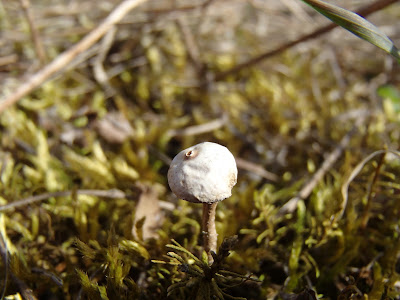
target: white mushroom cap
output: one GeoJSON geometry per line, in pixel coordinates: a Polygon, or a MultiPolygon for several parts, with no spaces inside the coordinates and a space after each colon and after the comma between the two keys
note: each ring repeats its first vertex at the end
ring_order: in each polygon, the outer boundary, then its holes
{"type": "Polygon", "coordinates": [[[231,196],[231,191],[237,180],[237,168],[234,156],[226,147],[215,143],[208,142],[204,142],[186,149],[177,154],[172,162],[168,172],[168,182],[171,189],[177,197],[191,202],[200,203],[212,203],[223,200],[231,196]]]}

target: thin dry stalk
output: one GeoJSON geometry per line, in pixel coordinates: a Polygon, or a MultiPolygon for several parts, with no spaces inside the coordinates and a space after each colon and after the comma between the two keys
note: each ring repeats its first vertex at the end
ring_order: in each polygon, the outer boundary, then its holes
{"type": "Polygon", "coordinates": [[[325,175],[333,166],[348,146],[351,140],[351,139],[358,130],[358,129],[365,120],[366,116],[362,115],[356,120],[354,127],[343,137],[339,143],[335,148],[327,157],[324,161],[321,166],[314,174],[311,178],[303,187],[298,194],[298,195],[291,199],[284,205],[280,209],[277,214],[277,216],[281,216],[288,213],[292,213],[296,210],[297,206],[299,200],[308,198],[318,183],[322,180],[325,175]]]}
{"type": "Polygon", "coordinates": [[[10,210],[8,209],[29,205],[38,202],[43,201],[50,198],[57,197],[64,197],[69,196],[75,193],[78,195],[87,195],[99,197],[111,198],[118,199],[125,198],[126,194],[122,191],[117,189],[103,190],[92,190],[80,189],[82,190],[70,191],[62,191],[47,193],[42,194],[29,197],[13,202],[0,206],[0,212],[3,211],[10,210]]]}
{"type": "Polygon", "coordinates": [[[43,45],[42,40],[35,24],[33,16],[30,7],[31,9],[30,1],[28,0],[20,0],[21,5],[23,9],[25,15],[28,22],[31,34],[32,40],[33,41],[36,53],[39,59],[41,64],[43,65],[46,63],[47,57],[46,59],[46,54],[43,45]]]}
{"type": "Polygon", "coordinates": [[[211,252],[216,253],[217,249],[217,235],[215,223],[215,219],[216,209],[218,202],[208,204],[203,202],[202,230],[204,246],[204,250],[205,250],[208,256],[208,261],[211,266],[214,260],[211,252]]]}
{"type": "Polygon", "coordinates": [[[328,60],[330,64],[332,70],[332,74],[333,74],[335,78],[340,91],[342,96],[345,90],[346,86],[346,82],[343,75],[343,72],[338,61],[338,57],[337,54],[333,48],[329,48],[328,53],[328,60]]]}
{"type": "Polygon", "coordinates": [[[100,45],[99,54],[95,57],[93,67],[94,76],[97,82],[104,88],[107,95],[109,98],[117,93],[114,89],[109,82],[109,77],[104,67],[104,62],[105,58],[113,43],[117,29],[116,30],[116,26],[112,26],[108,32],[103,38],[100,45]]]}
{"type": "MultiPolygon", "coordinates": [[[[234,67],[226,71],[220,73],[215,75],[214,81],[220,81],[227,77],[227,76],[235,74],[242,70],[253,66],[257,64],[266,59],[281,53],[301,43],[318,37],[330,31],[339,26],[334,23],[329,24],[321,27],[309,34],[307,34],[293,41],[284,44],[270,51],[264,53],[234,67]]],[[[399,1],[397,0],[378,0],[378,1],[360,8],[361,9],[356,10],[356,13],[365,17],[390,5],[399,1]]],[[[206,85],[210,83],[207,81],[203,83],[206,85]]]]}
{"type": "Polygon", "coordinates": [[[361,223],[360,227],[361,229],[365,229],[368,223],[369,219],[369,215],[371,208],[374,192],[374,188],[376,184],[382,168],[385,159],[386,153],[384,153],[380,155],[377,166],[374,173],[374,176],[368,188],[368,192],[367,203],[365,208],[361,219],[361,223]]]}
{"type": "Polygon", "coordinates": [[[356,178],[367,163],[372,160],[375,156],[382,155],[389,153],[393,154],[400,158],[400,153],[399,151],[391,150],[379,150],[372,153],[365,158],[354,168],[349,176],[342,186],[341,191],[343,199],[341,206],[341,210],[338,213],[334,218],[333,222],[336,222],[340,220],[344,215],[349,199],[349,188],[352,181],[356,178]]]}
{"type": "Polygon", "coordinates": [[[240,158],[236,158],[236,162],[238,167],[249,172],[257,175],[261,177],[274,182],[278,182],[280,178],[279,177],[279,176],[273,173],[266,170],[261,166],[260,165],[244,159],[240,158]]]}
{"type": "Polygon", "coordinates": [[[120,21],[129,11],[147,0],[125,0],[118,5],[108,16],[108,17],[78,43],[68,50],[62,53],[49,64],[31,77],[24,83],[11,95],[0,100],[0,114],[7,108],[14,104],[22,98],[27,95],[46,81],[54,74],[62,69],[70,63],[76,56],[85,51],[95,43],[108,32],[110,28],[120,21]]]}
{"type": "Polygon", "coordinates": [[[224,116],[206,123],[205,123],[198,125],[190,126],[183,129],[172,129],[168,130],[166,134],[171,137],[180,136],[189,136],[202,134],[216,130],[226,125],[228,120],[227,116],[225,114],[224,116]]]}
{"type": "Polygon", "coordinates": [[[182,34],[184,43],[185,43],[188,55],[194,66],[199,76],[200,75],[202,74],[206,66],[202,63],[201,59],[200,52],[197,42],[193,35],[185,18],[181,16],[176,21],[179,28],[182,34]]]}
{"type": "Polygon", "coordinates": [[[303,6],[301,2],[296,0],[282,0],[282,2],[298,19],[303,21],[306,22],[312,22],[312,20],[305,10],[305,6],[303,6]]]}
{"type": "Polygon", "coordinates": [[[145,13],[159,14],[172,13],[178,12],[189,11],[197,9],[203,9],[210,5],[211,3],[215,1],[216,0],[207,0],[203,2],[198,4],[182,6],[176,6],[171,8],[169,7],[165,8],[149,9],[144,10],[145,13]]]}

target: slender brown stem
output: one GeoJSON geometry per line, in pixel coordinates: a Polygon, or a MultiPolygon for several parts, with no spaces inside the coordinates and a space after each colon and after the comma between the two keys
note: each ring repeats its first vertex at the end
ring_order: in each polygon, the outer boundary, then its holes
{"type": "Polygon", "coordinates": [[[213,262],[213,258],[210,251],[216,252],[217,248],[217,235],[215,223],[215,216],[217,204],[219,202],[215,202],[210,204],[204,203],[203,204],[202,228],[203,235],[204,249],[208,255],[208,259],[210,266],[213,262]]]}

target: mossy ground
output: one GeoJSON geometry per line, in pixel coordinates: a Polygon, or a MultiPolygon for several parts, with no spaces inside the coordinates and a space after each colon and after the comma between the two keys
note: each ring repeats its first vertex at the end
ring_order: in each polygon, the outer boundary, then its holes
{"type": "MultiPolygon", "coordinates": [[[[118,27],[110,43],[101,42],[82,55],[77,62],[0,115],[0,206],[1,266],[0,290],[3,296],[45,299],[164,299],[170,286],[181,287],[170,291],[170,299],[192,299],[194,290],[198,298],[229,296],[254,299],[314,299],[314,293],[321,299],[399,299],[400,211],[400,160],[398,156],[400,133],[400,69],[398,64],[379,50],[339,29],[314,41],[301,44],[267,60],[217,81],[215,75],[269,49],[308,32],[325,21],[306,7],[289,6],[290,1],[211,1],[207,6],[191,1],[169,6],[161,2],[150,1],[130,14],[118,27]],[[239,177],[231,198],[218,204],[217,229],[220,244],[226,238],[237,236],[237,243],[225,244],[217,264],[212,272],[202,265],[201,206],[176,199],[169,190],[166,179],[169,160],[182,149],[203,141],[213,141],[227,146],[239,161],[239,177]],[[338,154],[304,198],[297,198],[295,211],[282,212],[281,207],[304,190],[335,150],[338,154]],[[358,175],[349,180],[357,165],[369,155],[380,150],[391,150],[376,155],[360,167],[358,175]],[[28,201],[14,207],[5,206],[24,199],[28,201]],[[31,201],[33,196],[43,197],[41,201],[31,201]],[[101,80],[102,69],[108,80],[101,80]]],[[[32,1],[31,8],[49,61],[78,41],[104,18],[117,1],[54,2],[32,1]]],[[[0,66],[3,95],[11,94],[21,80],[33,74],[40,66],[26,19],[17,1],[0,1],[1,56],[10,60],[0,66]]],[[[385,28],[399,46],[399,4],[373,15],[372,21],[385,28]]],[[[359,1],[349,1],[346,6],[353,9],[359,1]]]]}

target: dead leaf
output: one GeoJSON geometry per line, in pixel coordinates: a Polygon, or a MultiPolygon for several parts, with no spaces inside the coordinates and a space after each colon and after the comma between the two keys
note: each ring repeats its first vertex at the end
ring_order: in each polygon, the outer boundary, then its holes
{"type": "Polygon", "coordinates": [[[133,129],[130,124],[128,120],[124,117],[122,113],[116,112],[112,112],[106,114],[103,119],[97,121],[95,126],[100,136],[110,143],[118,144],[122,144],[125,140],[133,134],[133,129]]]}
{"type": "Polygon", "coordinates": [[[163,215],[160,209],[158,197],[158,192],[155,188],[148,186],[141,186],[142,192],[137,203],[136,208],[134,219],[134,224],[132,230],[132,234],[135,239],[140,240],[146,240],[152,238],[157,238],[157,234],[156,232],[161,224],[162,219],[163,215]]]}

